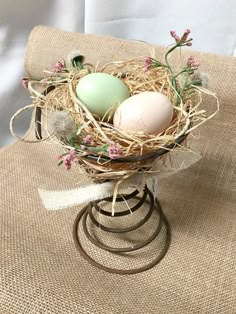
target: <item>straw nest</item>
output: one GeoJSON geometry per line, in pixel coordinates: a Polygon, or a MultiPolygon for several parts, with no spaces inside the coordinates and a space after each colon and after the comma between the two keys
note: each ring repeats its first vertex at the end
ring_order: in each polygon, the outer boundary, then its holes
{"type": "MultiPolygon", "coordinates": [[[[127,177],[139,171],[148,171],[151,167],[152,163],[158,155],[158,151],[163,148],[168,152],[170,145],[179,140],[215,115],[218,109],[218,101],[215,95],[202,87],[194,86],[187,90],[179,97],[177,92],[171,84],[171,78],[169,70],[163,67],[152,68],[145,72],[143,66],[143,58],[138,58],[123,62],[112,62],[104,65],[94,66],[89,64],[85,65],[83,69],[77,71],[73,70],[62,73],[46,72],[47,78],[40,82],[41,86],[46,89],[50,86],[56,87],[47,94],[43,95],[38,92],[35,87],[36,82],[32,81],[29,82],[29,89],[33,98],[33,107],[41,108],[46,122],[44,126],[48,137],[53,142],[61,145],[65,154],[68,154],[70,150],[75,150],[76,156],[76,160],[82,169],[86,171],[91,178],[101,181],[109,179],[117,179],[127,177]],[[125,132],[124,130],[114,128],[111,119],[104,120],[94,116],[78,98],[75,93],[75,87],[81,78],[91,72],[102,72],[114,75],[122,80],[129,89],[131,96],[138,94],[144,91],[157,91],[162,93],[169,98],[172,104],[176,104],[178,98],[178,105],[174,105],[174,117],[169,127],[160,134],[155,135],[151,134],[125,132]],[[51,133],[49,126],[50,122],[50,116],[57,111],[64,111],[68,113],[76,125],[76,132],[73,137],[73,141],[67,137],[59,136],[55,133],[51,133]],[[203,95],[206,94],[216,98],[217,107],[216,111],[208,115],[203,105],[203,95]],[[116,143],[122,152],[122,156],[112,160],[104,149],[99,150],[99,147],[106,147],[111,143],[116,143]],[[85,136],[89,136],[93,139],[93,143],[89,148],[84,146],[82,140],[85,136]]],[[[108,112],[107,117],[112,116],[112,112],[108,112]]],[[[180,87],[182,83],[180,79],[178,83],[180,87]]],[[[16,114],[12,120],[18,115],[16,114]]]]}

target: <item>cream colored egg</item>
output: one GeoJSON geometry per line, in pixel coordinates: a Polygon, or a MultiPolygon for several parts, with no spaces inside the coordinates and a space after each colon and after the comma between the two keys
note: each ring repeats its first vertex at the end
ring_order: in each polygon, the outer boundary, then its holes
{"type": "Polygon", "coordinates": [[[123,101],[117,109],[114,115],[113,123],[115,127],[120,128],[127,131],[140,132],[147,134],[159,134],[169,126],[173,118],[173,106],[169,100],[166,96],[158,92],[142,92],[123,101]]]}

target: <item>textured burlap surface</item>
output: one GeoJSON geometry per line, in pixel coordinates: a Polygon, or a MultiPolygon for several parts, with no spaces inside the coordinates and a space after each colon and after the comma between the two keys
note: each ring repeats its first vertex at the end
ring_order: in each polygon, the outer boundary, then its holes
{"type": "MultiPolygon", "coordinates": [[[[76,174],[76,169],[69,172],[55,165],[55,155],[58,148],[47,144],[28,144],[19,142],[1,151],[0,158],[1,169],[0,226],[0,313],[8,314],[31,313],[53,313],[57,314],[74,313],[141,313],[182,313],[236,313],[236,173],[235,169],[236,155],[236,59],[196,53],[201,62],[203,70],[209,73],[211,82],[210,88],[218,93],[221,103],[221,109],[218,116],[202,127],[199,136],[193,143],[193,147],[203,155],[202,160],[187,169],[159,182],[159,197],[172,227],[172,242],[169,251],[159,265],[144,273],[128,276],[113,275],[94,268],[79,256],[72,239],[72,225],[79,208],[73,208],[55,212],[49,212],[44,209],[38,195],[38,188],[55,189],[74,188],[80,179],[76,174]]],[[[142,43],[131,43],[108,37],[98,37],[90,35],[72,34],[44,27],[38,27],[31,33],[26,55],[26,70],[33,77],[40,77],[43,69],[50,66],[74,48],[80,49],[88,61],[120,59],[146,54],[149,47],[142,43]]],[[[100,254],[97,249],[93,249],[96,256],[100,254]]],[[[207,99],[207,106],[211,107],[211,101],[207,99]]],[[[158,48],[158,53],[162,52],[162,48],[158,48]]]]}

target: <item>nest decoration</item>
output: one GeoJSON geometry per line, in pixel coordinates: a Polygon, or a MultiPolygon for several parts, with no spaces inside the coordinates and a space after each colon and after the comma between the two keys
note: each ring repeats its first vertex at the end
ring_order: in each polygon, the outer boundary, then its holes
{"type": "MultiPolygon", "coordinates": [[[[62,154],[58,156],[59,164],[64,164],[68,170],[76,163],[94,180],[102,181],[126,178],[138,172],[146,172],[152,170],[153,161],[175,147],[184,147],[184,140],[189,133],[214,116],[218,110],[218,100],[214,93],[207,90],[202,83],[206,81],[204,75],[197,71],[199,64],[191,55],[181,69],[174,73],[169,61],[169,56],[174,49],[186,46],[190,46],[192,39],[188,37],[190,31],[186,30],[181,38],[177,36],[175,32],[170,32],[175,42],[167,52],[165,56],[165,63],[160,62],[153,56],[136,58],[126,61],[116,61],[101,65],[83,64],[84,58],[76,52],[72,52],[67,59],[58,61],[51,71],[44,71],[45,78],[39,82],[32,79],[24,78],[23,83],[29,90],[33,98],[32,106],[36,108],[36,137],[42,141],[41,128],[44,127],[48,138],[62,147],[62,154]],[[81,79],[91,73],[107,73],[120,79],[128,88],[131,96],[139,94],[145,91],[153,91],[160,92],[168,98],[174,107],[174,115],[170,125],[159,134],[146,134],[142,131],[134,133],[117,128],[112,124],[112,116],[116,108],[111,108],[102,119],[89,111],[85,104],[81,102],[75,91],[76,86],[81,79]],[[210,114],[203,108],[204,102],[204,95],[209,95],[216,98],[216,111],[210,114]],[[44,95],[40,94],[36,88],[39,84],[45,91],[44,95]],[[46,120],[45,126],[41,126],[41,113],[46,120]]],[[[11,130],[14,135],[12,123],[22,109],[13,116],[11,123],[11,130]]]]}
{"type": "MultiPolygon", "coordinates": [[[[10,127],[12,134],[19,138],[15,133],[13,127],[14,120],[25,110],[35,107],[35,131],[36,139],[32,142],[47,141],[59,145],[63,152],[57,157],[58,165],[64,165],[68,171],[73,167],[77,167],[97,184],[69,191],[73,201],[76,193],[77,203],[88,202],[86,206],[78,213],[73,226],[73,236],[75,244],[81,255],[91,264],[105,271],[120,274],[132,274],[147,270],[160,262],[168,250],[171,239],[171,231],[169,223],[162,210],[161,204],[156,197],[156,182],[154,176],[156,172],[156,159],[164,162],[168,152],[175,148],[183,151],[187,151],[185,138],[194,130],[213,117],[219,110],[218,97],[213,93],[206,89],[207,75],[198,71],[199,62],[192,56],[185,60],[179,69],[174,70],[169,61],[169,55],[176,49],[192,45],[192,38],[188,38],[190,32],[188,28],[181,37],[171,30],[171,35],[174,39],[174,43],[167,51],[163,62],[158,61],[154,54],[125,61],[115,61],[104,64],[95,65],[84,62],[84,57],[80,55],[78,51],[71,52],[68,57],[57,62],[51,71],[44,71],[45,78],[40,81],[23,77],[22,83],[29,91],[33,100],[32,104],[24,107],[14,114],[10,123],[10,127]],[[153,92],[167,99],[173,113],[170,123],[159,132],[147,132],[143,128],[134,132],[115,125],[115,115],[125,101],[109,108],[102,117],[87,109],[89,105],[82,101],[77,91],[78,84],[91,73],[106,73],[123,84],[130,94],[128,100],[148,92],[153,92]],[[106,266],[103,259],[99,261],[87,252],[87,247],[90,243],[111,254],[116,261],[118,254],[126,258],[125,254],[129,252],[137,252],[150,244],[161,232],[163,226],[165,230],[165,239],[159,253],[155,251],[155,257],[150,261],[138,267],[122,269],[116,266],[106,266]],[[130,240],[131,245],[123,247],[114,244],[112,235],[121,235],[126,234],[125,240],[130,240]],[[213,112],[208,112],[205,107],[205,97],[211,97],[215,99],[216,107],[213,112]],[[129,237],[131,231],[142,237],[134,243],[129,237]],[[101,235],[104,230],[108,240],[112,239],[112,245],[105,244],[101,235]],[[98,227],[99,233],[95,238],[94,231],[98,227]],[[83,243],[84,236],[89,240],[87,244],[83,243]],[[111,209],[106,210],[106,206],[111,203],[111,209]],[[136,189],[129,193],[129,187],[136,189]],[[124,224],[130,219],[129,226],[124,224]],[[138,212],[137,216],[129,214],[138,212]],[[147,224],[153,219],[152,225],[147,224]],[[118,207],[115,212],[115,203],[118,207]],[[89,218],[90,224],[86,223],[89,218]],[[121,220],[117,222],[119,216],[121,220]],[[152,230],[150,235],[150,225],[152,230]]],[[[47,199],[50,191],[39,191],[42,201],[47,209],[64,204],[62,208],[74,205],[61,191],[45,205],[44,192],[47,199]]],[[[155,102],[154,111],[149,113],[155,118],[157,114],[155,102]]],[[[102,92],[107,93],[106,85],[102,92]]]]}

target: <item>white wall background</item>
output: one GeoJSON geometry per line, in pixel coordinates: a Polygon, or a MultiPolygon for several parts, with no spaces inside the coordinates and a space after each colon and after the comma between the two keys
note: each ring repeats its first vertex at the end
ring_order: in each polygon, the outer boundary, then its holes
{"type": "MultiPolygon", "coordinates": [[[[167,46],[170,42],[169,30],[174,29],[180,33],[187,28],[191,29],[194,40],[193,49],[227,55],[233,55],[236,50],[236,0],[230,0],[135,0],[40,0],[36,1],[28,0],[0,0],[0,119],[0,146],[6,145],[14,141],[9,131],[9,121],[12,114],[19,108],[30,102],[28,93],[22,88],[20,79],[24,74],[23,68],[25,47],[29,33],[35,25],[42,24],[70,31],[75,31],[88,33],[107,34],[123,38],[143,40],[167,46]]],[[[22,134],[27,128],[29,121],[29,114],[17,122],[17,131],[22,134]]]]}

